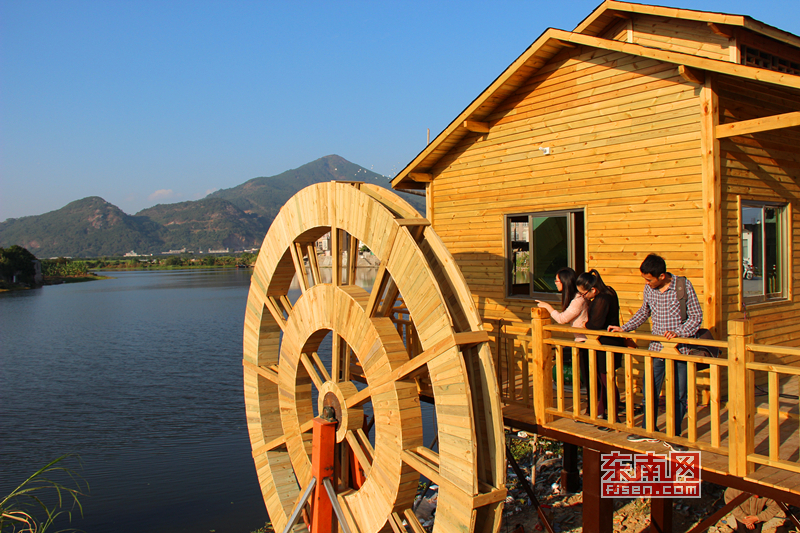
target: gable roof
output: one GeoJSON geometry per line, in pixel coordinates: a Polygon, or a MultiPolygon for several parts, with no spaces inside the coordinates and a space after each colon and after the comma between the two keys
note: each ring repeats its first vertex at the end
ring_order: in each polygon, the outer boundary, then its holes
{"type": "MultiPolygon", "coordinates": [[[[599,7],[572,32],[549,28],[474,100],[424,149],[392,180],[392,187],[399,189],[424,189],[426,178],[414,179],[416,173],[426,173],[470,132],[465,121],[484,122],[498,105],[523,85],[528,78],[562,50],[582,45],[595,48],[621,52],[703,70],[789,87],[800,89],[800,76],[677,52],[658,49],[631,43],[600,38],[593,34],[595,30],[600,31],[605,26],[600,20],[612,10],[645,10],[650,13],[688,18],[707,17],[702,19],[710,22],[721,23],[714,17],[728,17],[726,24],[753,22],[766,28],[770,27],[747,17],[650,6],[607,0],[599,7]]],[[[800,38],[777,29],[771,28],[794,38],[800,44],[800,38]]]]}
{"type": "Polygon", "coordinates": [[[599,35],[607,26],[619,20],[617,15],[630,13],[637,14],[644,14],[678,19],[698,21],[713,24],[741,27],[769,37],[796,47],[800,47],[800,37],[793,34],[763,23],[748,16],[683,9],[610,0],[606,0],[597,8],[572,31],[588,35],[599,35]]]}

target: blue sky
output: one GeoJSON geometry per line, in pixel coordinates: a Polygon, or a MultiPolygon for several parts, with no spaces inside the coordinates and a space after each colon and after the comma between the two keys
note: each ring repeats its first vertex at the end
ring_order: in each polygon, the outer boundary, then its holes
{"type": "MultiPolygon", "coordinates": [[[[571,30],[599,4],[600,0],[546,1],[417,1],[307,2],[298,1],[0,0],[0,219],[45,213],[87,196],[100,196],[131,214],[156,204],[198,199],[215,189],[232,187],[254,177],[273,175],[334,153],[391,178],[424,148],[428,127],[434,137],[548,27],[571,30]]],[[[796,0],[674,0],[669,6],[747,15],[800,35],[800,3],[796,0]]]]}

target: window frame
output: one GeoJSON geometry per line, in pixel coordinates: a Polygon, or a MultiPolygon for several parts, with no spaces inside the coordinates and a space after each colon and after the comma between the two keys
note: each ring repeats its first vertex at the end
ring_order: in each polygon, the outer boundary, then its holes
{"type": "MultiPolygon", "coordinates": [[[[538,291],[534,290],[534,279],[531,274],[527,294],[511,294],[513,285],[511,264],[512,260],[511,251],[511,219],[528,216],[528,227],[532,228],[532,217],[555,217],[564,216],[567,221],[567,236],[568,242],[567,259],[568,265],[579,273],[586,270],[587,260],[587,240],[586,207],[562,209],[525,211],[509,213],[503,216],[503,229],[504,299],[509,300],[522,300],[545,299],[551,300],[560,297],[559,293],[538,291]],[[582,218],[582,247],[581,254],[577,253],[577,240],[575,214],[580,214],[582,218]],[[576,262],[582,254],[583,264],[577,266],[576,262]]],[[[531,235],[529,229],[528,240],[531,249],[531,235]]],[[[532,258],[528,260],[532,263],[532,258]]]]}
{"type": "MultiPolygon", "coordinates": [[[[791,203],[770,201],[746,200],[740,198],[738,204],[738,258],[737,269],[738,275],[740,311],[745,311],[746,307],[752,305],[786,302],[792,300],[792,274],[791,270],[792,258],[792,212],[791,203]],[[760,208],[762,212],[761,235],[760,239],[761,246],[757,253],[761,256],[762,269],[766,271],[766,240],[763,235],[765,226],[763,212],[765,208],[775,208],[778,212],[779,241],[777,245],[782,255],[779,259],[781,291],[772,293],[768,292],[766,272],[762,272],[761,294],[751,296],[745,296],[743,272],[743,262],[745,258],[744,243],[744,211],[748,208],[760,208]]],[[[755,262],[752,257],[756,252],[751,253],[751,264],[755,262]]]]}

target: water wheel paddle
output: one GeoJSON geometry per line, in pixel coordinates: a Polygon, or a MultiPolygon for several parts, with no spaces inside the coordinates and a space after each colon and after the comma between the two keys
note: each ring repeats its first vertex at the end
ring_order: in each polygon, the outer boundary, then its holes
{"type": "Polygon", "coordinates": [[[498,531],[505,492],[504,440],[498,390],[488,341],[468,288],[453,259],[426,219],[392,192],[369,184],[330,182],[304,188],[286,203],[272,224],[259,253],[248,296],[244,328],[244,388],[248,427],[254,460],[268,513],[275,529],[281,532],[311,478],[312,419],[327,406],[333,406],[339,422],[336,435],[339,467],[333,483],[350,529],[362,533],[399,530],[401,520],[416,521],[411,511],[421,474],[440,487],[433,531],[498,531]],[[357,257],[359,241],[381,261],[370,293],[355,284],[355,261],[343,259],[357,257]],[[420,397],[434,400],[438,447],[430,448],[424,442],[420,397]],[[325,282],[315,242],[331,231],[331,277],[325,282]],[[293,277],[298,280],[302,294],[292,305],[288,293],[293,277]],[[320,356],[320,345],[329,336],[332,356],[327,365],[320,356]],[[365,423],[365,408],[372,411],[374,424],[365,423]]]}

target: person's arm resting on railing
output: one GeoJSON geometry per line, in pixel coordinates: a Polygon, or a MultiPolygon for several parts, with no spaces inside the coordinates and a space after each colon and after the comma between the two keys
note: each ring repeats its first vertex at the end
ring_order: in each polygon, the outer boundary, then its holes
{"type": "Polygon", "coordinates": [[[639,310],[621,327],[617,326],[609,326],[607,331],[618,332],[630,332],[635,330],[648,320],[651,314],[650,306],[646,296],[646,294],[643,303],[639,310]]]}

